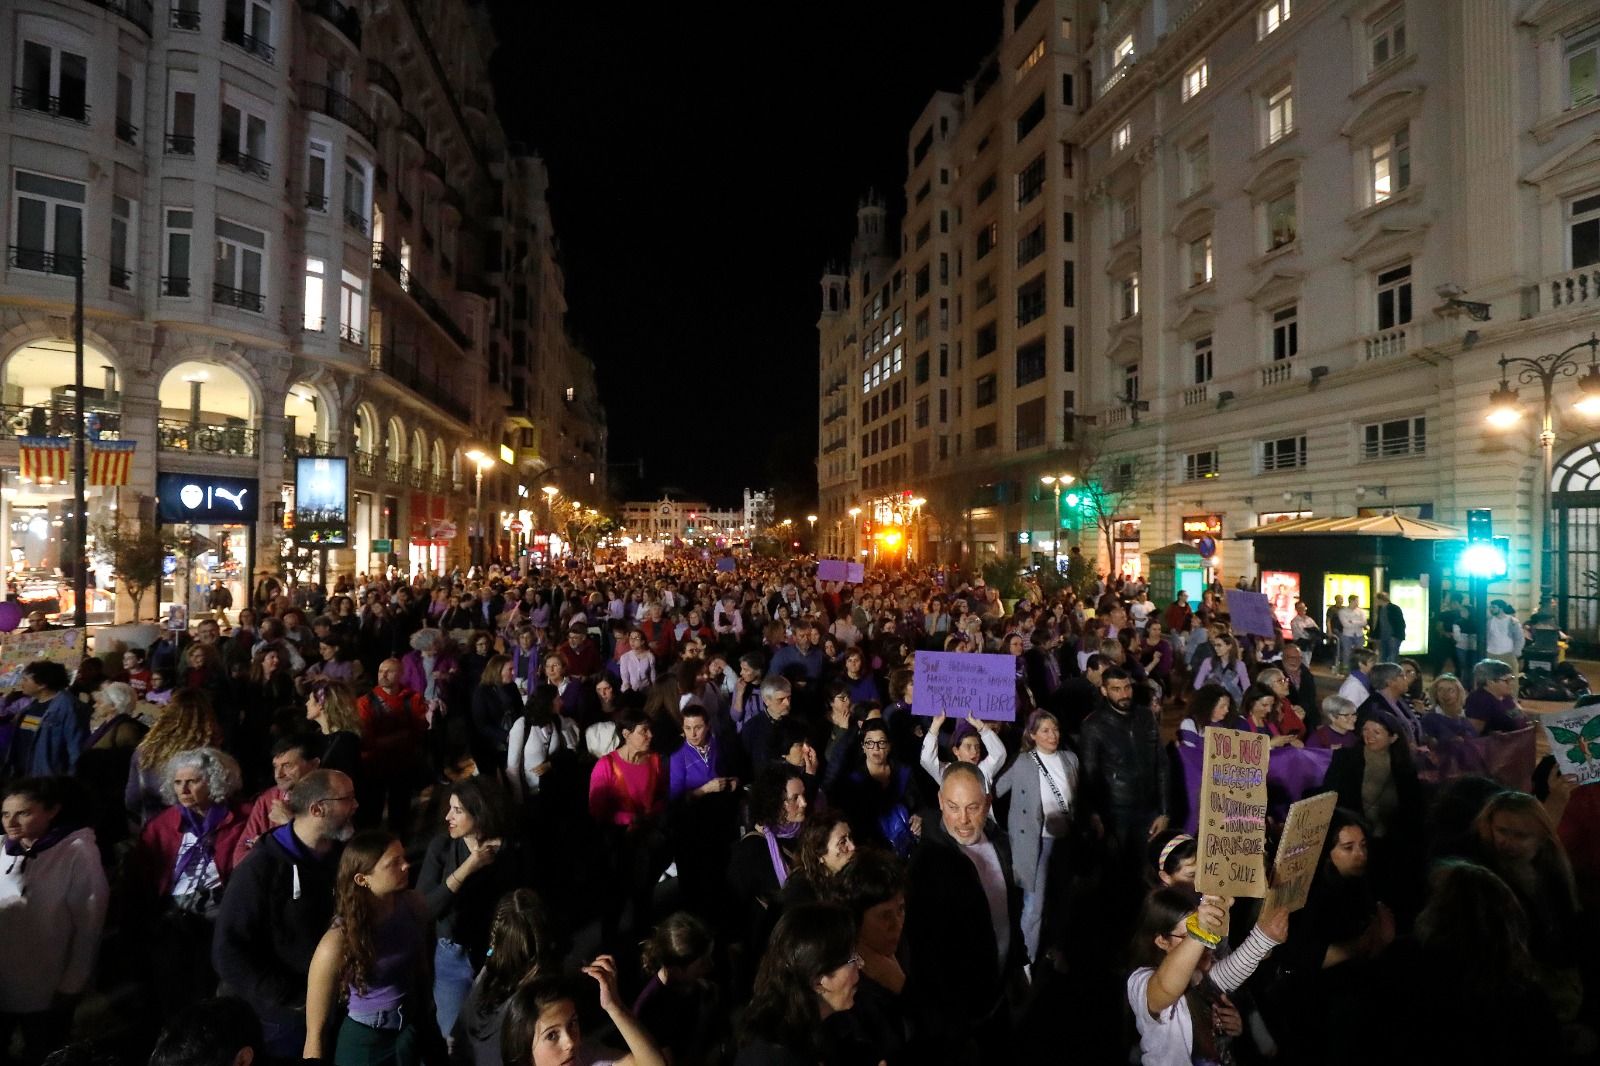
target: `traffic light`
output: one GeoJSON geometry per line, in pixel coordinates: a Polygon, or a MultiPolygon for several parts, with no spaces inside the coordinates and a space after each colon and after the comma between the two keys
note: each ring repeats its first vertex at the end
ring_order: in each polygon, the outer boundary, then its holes
{"type": "Polygon", "coordinates": [[[1470,577],[1488,579],[1503,577],[1509,570],[1509,538],[1491,538],[1486,540],[1469,541],[1457,558],[1457,571],[1470,577]]]}

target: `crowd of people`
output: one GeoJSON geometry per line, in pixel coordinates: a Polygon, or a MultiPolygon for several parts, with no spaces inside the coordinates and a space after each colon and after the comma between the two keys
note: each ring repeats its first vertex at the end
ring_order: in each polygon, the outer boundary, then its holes
{"type": "Polygon", "coordinates": [[[1583,1061],[1597,1053],[1595,936],[1584,919],[1600,901],[1600,803],[1544,761],[1525,783],[1437,770],[1441,752],[1526,728],[1506,623],[1455,673],[1399,657],[1393,617],[1383,609],[1334,633],[1302,623],[1283,640],[1234,634],[1217,590],[1156,605],[1141,582],[1102,579],[1087,589],[1028,577],[1012,592],[949,570],[870,572],[862,585],[821,582],[807,561],[740,559],[733,570],[697,553],[646,563],[342,581],[334,589],[265,587],[254,603],[136,647],[98,648],[75,669],[34,661],[0,707],[0,1053],[24,1066],[81,1062],[210,1066],[315,1060],[350,1066],[544,1066],[551,1063],[716,1064],[1111,1062],[1583,1061]],[[1264,734],[1272,747],[1329,751],[1319,783],[1339,801],[1304,908],[1200,894],[1181,750],[1217,726],[1264,734]],[[915,659],[931,651],[1009,655],[1016,665],[1013,720],[918,713],[915,659]],[[1349,673],[1318,684],[1309,662],[1324,647],[1349,673]]]}

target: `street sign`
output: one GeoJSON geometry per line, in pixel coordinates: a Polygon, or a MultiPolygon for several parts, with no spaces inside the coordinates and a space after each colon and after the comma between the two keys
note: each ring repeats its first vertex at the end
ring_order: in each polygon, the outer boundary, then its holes
{"type": "Polygon", "coordinates": [[[372,542],[372,552],[376,554],[388,554],[392,552],[392,539],[374,539],[372,542]]]}
{"type": "Polygon", "coordinates": [[[524,523],[519,519],[513,519],[509,524],[509,529],[512,533],[516,533],[520,534],[524,531],[525,527],[524,523]]]}
{"type": "Polygon", "coordinates": [[[1467,524],[1468,540],[1473,542],[1493,540],[1492,517],[1492,510],[1485,508],[1479,509],[1469,509],[1467,513],[1467,524]]]}

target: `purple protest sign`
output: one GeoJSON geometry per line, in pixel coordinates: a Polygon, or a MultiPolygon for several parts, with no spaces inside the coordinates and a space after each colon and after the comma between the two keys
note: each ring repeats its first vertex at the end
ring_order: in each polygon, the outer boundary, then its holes
{"type": "Polygon", "coordinates": [[[1013,656],[1003,655],[918,651],[914,658],[913,715],[932,717],[942,713],[953,718],[963,718],[970,714],[982,720],[1011,722],[1016,719],[1016,661],[1013,656]]]}
{"type": "Polygon", "coordinates": [[[720,573],[732,573],[737,571],[737,564],[735,558],[724,556],[718,558],[716,562],[716,570],[720,573]]]}
{"type": "Polygon", "coordinates": [[[848,580],[847,571],[848,564],[844,560],[825,559],[819,561],[817,565],[816,578],[820,581],[828,581],[843,582],[848,580]]]}
{"type": "Polygon", "coordinates": [[[854,583],[858,584],[864,582],[864,565],[856,562],[850,562],[846,564],[846,575],[845,580],[850,583],[854,583]]]}
{"type": "Polygon", "coordinates": [[[1264,594],[1242,590],[1226,590],[1226,605],[1230,618],[1230,624],[1234,633],[1266,637],[1275,637],[1281,633],[1273,615],[1269,598],[1264,594]]]}

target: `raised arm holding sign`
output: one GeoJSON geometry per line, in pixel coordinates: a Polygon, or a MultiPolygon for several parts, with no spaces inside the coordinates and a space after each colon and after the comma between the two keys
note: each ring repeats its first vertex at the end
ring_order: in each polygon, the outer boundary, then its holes
{"type": "Polygon", "coordinates": [[[941,714],[959,718],[969,715],[988,721],[1014,721],[1016,717],[1016,659],[1009,655],[919,651],[914,658],[913,715],[931,717],[941,714]]]}

